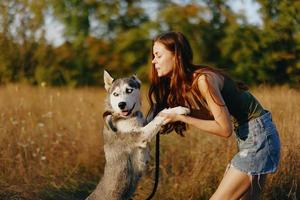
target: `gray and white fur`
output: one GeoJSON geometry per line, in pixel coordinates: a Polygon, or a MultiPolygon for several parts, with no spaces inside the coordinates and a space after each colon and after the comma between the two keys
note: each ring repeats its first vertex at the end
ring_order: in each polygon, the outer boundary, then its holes
{"type": "MultiPolygon", "coordinates": [[[[106,101],[104,116],[104,127],[103,131],[104,145],[104,150],[106,162],[103,176],[93,193],[85,200],[125,200],[130,199],[136,189],[137,184],[143,173],[149,160],[149,143],[154,136],[158,133],[162,125],[164,125],[166,118],[157,115],[153,120],[146,125],[146,121],[143,116],[142,112],[140,111],[141,105],[140,89],[141,81],[135,76],[115,80],[104,70],[104,78],[105,88],[108,94],[106,101]]],[[[160,112],[186,114],[190,113],[189,108],[179,107],[167,109],[160,112]]]]}

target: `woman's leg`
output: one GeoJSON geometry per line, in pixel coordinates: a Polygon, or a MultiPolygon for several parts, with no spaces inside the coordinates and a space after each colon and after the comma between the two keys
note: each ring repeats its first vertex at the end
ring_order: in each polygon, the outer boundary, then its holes
{"type": "Polygon", "coordinates": [[[248,189],[246,193],[239,199],[242,200],[256,200],[260,198],[261,192],[263,188],[266,179],[266,175],[264,174],[265,175],[253,176],[252,183],[251,187],[249,188],[248,189]]]}
{"type": "MultiPolygon", "coordinates": [[[[211,198],[210,200],[236,200],[240,198],[250,190],[251,193],[251,187],[253,187],[254,181],[252,183],[251,177],[245,173],[242,172],[233,167],[230,167],[225,174],[218,188],[211,198]]],[[[260,189],[258,192],[260,193],[260,189]]],[[[251,199],[253,199],[252,197],[251,195],[251,199]]]]}

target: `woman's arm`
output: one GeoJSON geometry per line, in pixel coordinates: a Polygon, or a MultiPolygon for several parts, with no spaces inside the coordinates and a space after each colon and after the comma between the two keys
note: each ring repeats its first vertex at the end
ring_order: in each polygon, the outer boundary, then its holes
{"type": "Polygon", "coordinates": [[[215,74],[210,74],[209,76],[201,75],[198,80],[198,86],[202,96],[207,101],[208,107],[212,114],[214,118],[213,120],[205,120],[183,115],[173,114],[160,114],[165,117],[169,118],[168,122],[181,121],[185,123],[196,127],[200,129],[209,133],[227,138],[227,137],[231,136],[233,130],[232,126],[231,117],[227,108],[220,92],[221,86],[219,79],[215,74]]]}

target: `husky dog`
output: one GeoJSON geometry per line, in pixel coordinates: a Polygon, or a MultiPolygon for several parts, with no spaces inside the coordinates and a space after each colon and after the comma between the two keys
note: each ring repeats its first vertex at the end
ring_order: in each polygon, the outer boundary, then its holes
{"type": "MultiPolygon", "coordinates": [[[[104,115],[104,128],[103,132],[104,144],[104,150],[106,162],[103,176],[100,182],[94,191],[86,200],[128,200],[133,194],[139,180],[142,175],[149,160],[149,143],[154,136],[158,133],[162,125],[164,125],[166,118],[157,115],[151,122],[145,125],[147,123],[140,110],[141,104],[140,91],[141,81],[135,76],[115,80],[104,70],[104,78],[105,88],[108,93],[104,115]]],[[[189,114],[189,108],[179,107],[167,109],[160,112],[184,114],[189,114]]]]}

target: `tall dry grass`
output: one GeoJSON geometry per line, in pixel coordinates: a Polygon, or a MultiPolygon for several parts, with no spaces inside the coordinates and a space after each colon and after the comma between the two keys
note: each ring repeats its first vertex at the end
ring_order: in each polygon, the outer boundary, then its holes
{"type": "MultiPolygon", "coordinates": [[[[0,86],[0,199],[84,199],[95,186],[103,173],[104,161],[101,136],[103,104],[105,94],[104,90],[97,88],[72,89],[64,88],[47,88],[16,85],[0,86]]],[[[236,150],[234,135],[229,139],[222,139],[191,128],[183,138],[173,133],[161,136],[161,147],[160,180],[159,187],[154,199],[178,200],[195,199],[208,199],[217,187],[228,164],[236,150]]],[[[263,199],[269,200],[274,199],[278,200],[289,199],[295,200],[299,198],[300,170],[300,124],[300,91],[294,90],[288,87],[267,87],[263,86],[252,90],[255,95],[272,114],[280,134],[282,145],[281,162],[278,172],[268,177],[263,199]]],[[[144,199],[151,192],[153,184],[154,159],[153,157],[147,173],[140,183],[134,199],[144,199]]],[[[147,103],[144,99],[144,111],[147,103]]]]}

